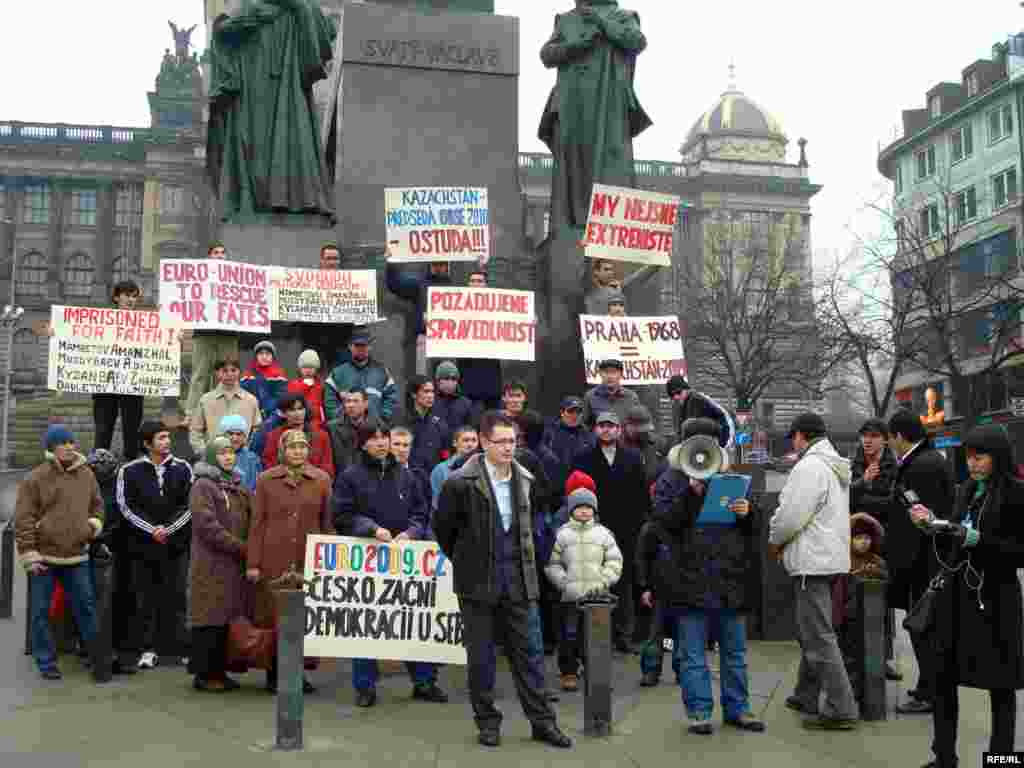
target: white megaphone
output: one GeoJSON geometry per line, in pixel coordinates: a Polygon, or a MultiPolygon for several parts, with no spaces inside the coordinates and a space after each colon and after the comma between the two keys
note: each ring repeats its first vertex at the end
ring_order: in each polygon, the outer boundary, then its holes
{"type": "Polygon", "coordinates": [[[681,443],[677,448],[678,452],[677,459],[680,469],[690,478],[704,480],[727,469],[727,461],[723,450],[715,438],[705,435],[694,435],[681,443]]]}

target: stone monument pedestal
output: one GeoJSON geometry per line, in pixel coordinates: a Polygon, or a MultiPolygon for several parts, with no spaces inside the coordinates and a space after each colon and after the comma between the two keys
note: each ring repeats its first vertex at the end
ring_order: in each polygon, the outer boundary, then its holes
{"type": "Polygon", "coordinates": [[[582,396],[590,386],[586,382],[583,353],[580,340],[579,316],[584,312],[584,280],[587,265],[583,250],[579,245],[579,235],[571,230],[563,230],[554,234],[544,247],[538,270],[537,301],[538,310],[542,315],[539,325],[538,366],[543,372],[543,387],[531,402],[545,414],[558,414],[562,398],[569,395],[582,396]]]}

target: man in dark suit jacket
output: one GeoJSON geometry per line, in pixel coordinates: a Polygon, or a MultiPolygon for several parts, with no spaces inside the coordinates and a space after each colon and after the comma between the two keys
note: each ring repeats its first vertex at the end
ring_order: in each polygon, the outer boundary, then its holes
{"type": "MultiPolygon", "coordinates": [[[[886,558],[890,573],[889,602],[891,607],[908,610],[924,593],[935,570],[936,563],[930,540],[912,523],[908,511],[896,496],[910,490],[939,518],[950,519],[953,511],[954,481],[952,469],[941,453],[934,449],[918,416],[905,408],[893,415],[889,421],[890,443],[899,459],[895,480],[893,505],[890,512],[885,540],[886,558]]],[[[924,714],[933,712],[934,684],[934,657],[927,643],[918,638],[913,645],[919,668],[918,685],[910,692],[911,700],[896,707],[898,712],[909,714],[924,714]]]]}
{"type": "MultiPolygon", "coordinates": [[[[640,453],[619,443],[620,425],[618,416],[612,410],[598,414],[595,426],[596,444],[577,455],[573,468],[590,476],[595,482],[602,523],[611,530],[621,550],[630,553],[635,552],[640,528],[649,516],[650,498],[646,485],[643,460],[640,453]]],[[[619,599],[613,616],[616,648],[622,653],[631,653],[633,649],[631,642],[635,626],[633,591],[633,557],[624,557],[622,576],[614,589],[619,599]]]]}

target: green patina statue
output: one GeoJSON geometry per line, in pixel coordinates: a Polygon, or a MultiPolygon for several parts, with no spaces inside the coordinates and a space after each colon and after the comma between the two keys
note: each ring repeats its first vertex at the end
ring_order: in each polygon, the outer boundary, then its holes
{"type": "Polygon", "coordinates": [[[313,84],[326,77],[325,65],[332,59],[336,30],[332,20],[324,15],[317,0],[246,0],[238,13],[216,18],[209,51],[209,125],[207,147],[207,169],[213,189],[221,201],[224,220],[235,220],[250,214],[275,212],[332,214],[327,173],[320,150],[317,120],[312,95],[313,84]]]}
{"type": "Polygon", "coordinates": [[[557,83],[550,96],[540,123],[539,136],[550,148],[554,161],[551,203],[551,228],[553,233],[568,226],[579,233],[586,224],[593,183],[636,187],[631,140],[652,124],[636,97],[633,86],[636,56],[646,48],[646,42],[637,13],[619,7],[616,0],[576,0],[576,8],[568,13],[557,15],[553,34],[540,52],[545,67],[558,69],[557,83]]]}

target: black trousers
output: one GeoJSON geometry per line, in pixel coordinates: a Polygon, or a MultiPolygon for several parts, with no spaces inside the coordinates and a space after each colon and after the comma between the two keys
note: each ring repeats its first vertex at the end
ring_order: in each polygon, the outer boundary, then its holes
{"type": "Polygon", "coordinates": [[[632,644],[636,623],[633,581],[631,568],[624,568],[619,582],[612,587],[612,591],[618,597],[618,602],[613,610],[613,636],[616,641],[624,641],[632,644]]]}
{"type": "MultiPolygon", "coordinates": [[[[555,714],[542,691],[530,675],[529,613],[532,605],[529,601],[514,601],[503,598],[494,604],[459,599],[464,629],[463,642],[467,652],[469,690],[476,724],[481,731],[501,729],[502,713],[494,705],[494,690],[496,679],[496,656],[495,637],[501,637],[522,708],[527,719],[535,726],[555,722],[555,714]]],[[[540,663],[543,663],[543,647],[531,651],[540,654],[540,663]]]]}
{"type": "MultiPolygon", "coordinates": [[[[934,699],[936,687],[936,660],[931,638],[926,634],[925,636],[910,634],[911,642],[919,669],[918,680],[916,688],[918,692],[917,700],[928,701],[934,699]]],[[[928,584],[911,589],[910,596],[911,600],[909,604],[913,606],[924,593],[928,584]]]]}
{"type": "Polygon", "coordinates": [[[167,551],[166,556],[155,559],[137,558],[133,560],[132,575],[138,598],[131,634],[133,640],[132,645],[138,652],[155,651],[160,655],[189,655],[189,644],[185,629],[186,597],[189,558],[188,550],[176,553],[167,551]]]}
{"type": "Polygon", "coordinates": [[[140,454],[141,442],[139,431],[143,416],[144,398],[140,396],[109,394],[94,394],[93,399],[93,412],[95,427],[95,447],[110,450],[113,438],[115,424],[120,413],[123,439],[124,457],[129,460],[133,460],[140,454]]]}
{"type": "MultiPolygon", "coordinates": [[[[946,682],[946,676],[940,673],[936,682],[935,688],[933,721],[934,725],[934,735],[932,748],[935,755],[937,768],[953,768],[957,765],[956,746],[959,712],[957,684],[946,682]]],[[[1012,689],[989,690],[991,707],[991,730],[989,751],[1007,753],[1014,751],[1016,708],[1016,691],[1012,689]]]]}
{"type": "Polygon", "coordinates": [[[228,631],[228,626],[198,626],[191,629],[191,641],[192,647],[190,661],[190,669],[199,680],[224,680],[226,673],[226,654],[228,631]]]}

